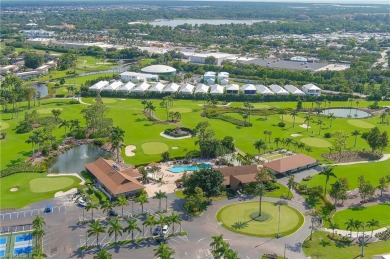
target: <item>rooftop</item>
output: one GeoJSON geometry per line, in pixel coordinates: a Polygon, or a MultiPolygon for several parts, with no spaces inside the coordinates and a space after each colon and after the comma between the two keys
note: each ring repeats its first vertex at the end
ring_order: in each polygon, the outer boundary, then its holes
{"type": "Polygon", "coordinates": [[[263,165],[265,168],[270,169],[278,173],[285,173],[288,171],[316,163],[317,163],[317,160],[313,158],[303,154],[295,154],[297,155],[290,156],[276,160],[266,163],[263,165]]]}

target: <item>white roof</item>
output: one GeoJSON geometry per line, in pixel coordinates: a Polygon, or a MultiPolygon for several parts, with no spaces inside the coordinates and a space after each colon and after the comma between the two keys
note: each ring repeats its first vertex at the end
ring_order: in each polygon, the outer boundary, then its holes
{"type": "Polygon", "coordinates": [[[218,77],[229,77],[229,73],[227,72],[219,72],[218,75],[218,77]]]}
{"type": "Polygon", "coordinates": [[[195,93],[207,93],[209,89],[209,86],[204,84],[198,84],[195,89],[195,93]]]}
{"type": "Polygon", "coordinates": [[[177,92],[180,86],[175,83],[171,83],[167,85],[163,91],[164,92],[169,92],[174,93],[172,92],[177,92]]]}
{"type": "Polygon", "coordinates": [[[229,81],[227,78],[222,78],[224,79],[220,80],[221,84],[223,85],[227,85],[229,81]]]}
{"type": "Polygon", "coordinates": [[[211,71],[207,71],[204,75],[205,76],[216,76],[216,72],[211,71]]]}
{"type": "Polygon", "coordinates": [[[251,90],[257,90],[255,86],[252,84],[246,84],[242,86],[243,90],[245,91],[246,90],[250,91],[251,90]]]}
{"type": "Polygon", "coordinates": [[[180,92],[185,93],[191,93],[191,95],[193,91],[195,87],[196,86],[192,86],[194,85],[187,83],[183,83],[185,84],[180,85],[180,92]]]}
{"type": "Polygon", "coordinates": [[[297,95],[305,95],[305,93],[301,91],[301,90],[296,87],[292,85],[285,85],[284,87],[286,90],[292,94],[297,95]]]}
{"type": "Polygon", "coordinates": [[[172,67],[164,65],[150,65],[152,66],[148,66],[141,69],[141,72],[146,73],[171,73],[176,72],[176,69],[172,67]]]}
{"type": "Polygon", "coordinates": [[[284,89],[280,86],[275,84],[271,84],[270,86],[269,84],[269,87],[271,90],[272,91],[276,94],[281,95],[288,95],[289,93],[284,89]]]}
{"type": "Polygon", "coordinates": [[[104,87],[108,85],[110,83],[107,81],[100,81],[96,83],[90,87],[89,86],[89,90],[99,91],[100,90],[104,87]]]}
{"type": "Polygon", "coordinates": [[[239,85],[235,84],[231,84],[226,86],[226,90],[234,91],[238,91],[239,89],[239,85]]]}
{"type": "Polygon", "coordinates": [[[263,85],[257,85],[255,86],[256,88],[258,93],[265,95],[273,95],[274,93],[269,89],[265,86],[263,85]]]}
{"type": "Polygon", "coordinates": [[[208,84],[210,85],[215,83],[215,79],[211,78],[208,79],[204,82],[208,84]]]}
{"type": "Polygon", "coordinates": [[[132,90],[135,86],[135,84],[131,82],[129,82],[121,86],[116,90],[119,91],[126,91],[124,92],[128,91],[127,92],[132,90]]]}
{"type": "Polygon", "coordinates": [[[321,90],[321,88],[320,88],[315,85],[311,83],[304,85],[301,87],[304,88],[312,90],[321,90]]]}
{"type": "Polygon", "coordinates": [[[124,84],[120,81],[115,81],[110,84],[105,86],[102,90],[109,91],[114,91],[118,88],[124,84]]]}
{"type": "Polygon", "coordinates": [[[224,92],[224,87],[218,84],[213,85],[211,87],[210,94],[223,94],[224,92]]]}
{"type": "Polygon", "coordinates": [[[139,84],[134,87],[131,91],[132,92],[144,92],[151,86],[148,83],[144,82],[143,82],[139,84]]]}
{"type": "Polygon", "coordinates": [[[157,83],[152,84],[150,88],[147,90],[150,92],[162,92],[165,86],[165,85],[159,82],[155,82],[157,83]]]}

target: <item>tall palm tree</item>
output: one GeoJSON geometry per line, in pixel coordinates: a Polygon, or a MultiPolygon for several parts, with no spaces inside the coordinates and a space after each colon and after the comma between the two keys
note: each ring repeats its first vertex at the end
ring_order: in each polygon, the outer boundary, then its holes
{"type": "Polygon", "coordinates": [[[257,183],[255,191],[255,194],[259,196],[259,216],[261,216],[262,212],[262,198],[266,193],[267,191],[265,185],[263,183],[259,182],[260,183],[257,183]]]}
{"type": "Polygon", "coordinates": [[[231,249],[228,249],[224,254],[224,258],[229,259],[239,259],[238,254],[238,252],[231,249]]]}
{"type": "Polygon", "coordinates": [[[164,259],[172,259],[173,257],[174,251],[172,247],[164,243],[161,243],[158,247],[154,249],[155,254],[154,254],[157,258],[164,259]]]}
{"type": "Polygon", "coordinates": [[[294,187],[295,183],[294,175],[291,175],[288,177],[288,181],[287,185],[289,189],[288,199],[289,198],[290,198],[291,193],[291,189],[294,187]]]}
{"type": "Polygon", "coordinates": [[[304,122],[306,122],[307,130],[308,131],[310,123],[311,116],[309,114],[305,116],[304,119],[305,119],[304,122]]]}
{"type": "Polygon", "coordinates": [[[282,122],[284,122],[284,116],[286,113],[283,109],[279,109],[278,113],[281,115],[282,122]]]}
{"type": "Polygon", "coordinates": [[[279,143],[281,143],[281,138],[277,137],[274,139],[274,142],[276,145],[277,150],[278,148],[279,143]]]}
{"type": "Polygon", "coordinates": [[[36,139],[35,134],[34,135],[30,135],[26,141],[24,141],[28,144],[30,144],[31,142],[32,146],[32,154],[33,156],[35,152],[34,147],[37,142],[36,143],[36,139]]]}
{"type": "Polygon", "coordinates": [[[34,228],[43,228],[46,224],[46,223],[43,217],[39,215],[36,215],[32,222],[33,229],[34,228]]]}
{"type": "Polygon", "coordinates": [[[357,130],[355,130],[351,133],[353,134],[351,135],[355,137],[354,142],[354,147],[356,147],[357,136],[361,135],[359,134],[361,133],[357,130]]]}
{"type": "Polygon", "coordinates": [[[330,178],[331,177],[336,177],[334,178],[338,177],[334,174],[333,169],[333,167],[329,166],[327,167],[318,174],[323,175],[326,177],[325,181],[324,196],[326,196],[327,192],[327,185],[330,178]]]}
{"type": "Polygon", "coordinates": [[[372,238],[373,234],[374,227],[379,227],[379,221],[374,219],[369,220],[367,223],[366,223],[368,227],[371,227],[372,233],[371,231],[371,236],[372,238]]]}
{"type": "Polygon", "coordinates": [[[64,133],[65,139],[67,136],[67,129],[70,125],[70,121],[67,120],[63,120],[59,126],[59,128],[64,127],[65,132],[64,133]]]}
{"type": "Polygon", "coordinates": [[[137,197],[135,201],[136,203],[140,203],[141,207],[142,215],[144,212],[144,204],[149,202],[148,199],[147,194],[145,193],[140,194],[138,197],[137,197]]]}
{"type": "Polygon", "coordinates": [[[100,207],[103,211],[103,213],[105,213],[109,214],[109,213],[112,209],[114,206],[114,204],[108,200],[106,200],[106,201],[102,203],[100,207]]]}
{"type": "MultiPolygon", "coordinates": [[[[179,214],[172,212],[170,216],[168,217],[170,217],[170,221],[172,224],[172,230],[174,234],[175,232],[175,224],[177,224],[181,225],[181,218],[179,214]]],[[[180,229],[181,231],[181,227],[180,225],[180,229]]]]}
{"type": "Polygon", "coordinates": [[[90,223],[89,228],[87,231],[88,237],[92,236],[96,236],[96,241],[98,248],[99,246],[99,235],[106,232],[105,227],[98,221],[92,221],[94,222],[90,223]]]}
{"type": "Polygon", "coordinates": [[[152,235],[152,230],[153,226],[157,223],[155,216],[152,214],[148,215],[147,214],[145,221],[143,223],[144,228],[145,226],[148,227],[149,225],[150,229],[150,235],[152,235]]]}
{"type": "Polygon", "coordinates": [[[166,211],[167,209],[167,196],[166,192],[162,192],[160,189],[158,192],[155,192],[155,196],[154,198],[159,200],[159,211],[161,211],[161,201],[164,197],[166,200],[166,211]]]}
{"type": "Polygon", "coordinates": [[[117,203],[120,207],[121,206],[122,217],[123,217],[124,211],[124,206],[126,206],[130,203],[129,202],[123,195],[119,195],[121,196],[118,196],[118,200],[117,203]]]}
{"type": "Polygon", "coordinates": [[[294,142],[293,141],[291,138],[285,138],[284,140],[284,144],[288,147],[286,148],[289,148],[289,145],[294,142]]]}
{"type": "Polygon", "coordinates": [[[93,221],[94,219],[94,210],[97,210],[98,208],[98,204],[96,202],[88,201],[86,207],[86,211],[92,210],[91,211],[91,215],[93,221]]]}
{"type": "Polygon", "coordinates": [[[289,114],[292,116],[293,120],[293,127],[295,127],[295,121],[296,117],[298,114],[298,112],[294,110],[289,114]]]}
{"type": "Polygon", "coordinates": [[[357,238],[359,234],[359,228],[363,226],[364,224],[364,223],[358,220],[355,220],[354,225],[354,227],[357,231],[357,238]]]}
{"type": "Polygon", "coordinates": [[[212,240],[213,240],[211,244],[210,245],[212,249],[213,251],[214,249],[214,251],[219,249],[225,241],[224,241],[222,233],[221,235],[213,236],[212,235],[212,240]]]}
{"type": "Polygon", "coordinates": [[[329,225],[330,229],[332,229],[333,233],[332,235],[333,237],[335,233],[335,229],[336,229],[340,226],[338,224],[332,221],[331,221],[329,225]]]}
{"type": "Polygon", "coordinates": [[[268,130],[264,130],[263,132],[264,136],[264,141],[268,140],[267,139],[268,130]]]}
{"type": "Polygon", "coordinates": [[[124,131],[118,127],[113,127],[111,131],[110,137],[111,137],[112,150],[116,150],[116,160],[119,161],[120,152],[120,148],[123,147],[124,139],[124,131]]]}
{"type": "Polygon", "coordinates": [[[104,248],[102,249],[92,258],[97,259],[111,259],[112,257],[112,255],[107,251],[108,250],[104,248]]]}
{"type": "Polygon", "coordinates": [[[353,219],[348,219],[346,223],[345,223],[347,231],[348,230],[350,230],[350,235],[352,238],[352,231],[355,227],[355,220],[353,219]]]}
{"type": "Polygon", "coordinates": [[[110,237],[114,233],[115,243],[117,243],[117,237],[118,235],[122,236],[123,232],[123,228],[122,226],[119,222],[118,218],[114,218],[113,220],[108,221],[109,228],[108,229],[108,233],[110,237]]]}
{"type": "Polygon", "coordinates": [[[137,220],[133,218],[130,218],[126,220],[127,224],[127,225],[124,229],[125,232],[130,233],[131,231],[132,239],[133,241],[134,239],[134,230],[139,230],[137,231],[141,232],[141,230],[138,225],[137,220]]]}
{"type": "Polygon", "coordinates": [[[319,119],[317,122],[317,123],[319,126],[319,131],[318,135],[322,134],[321,133],[322,126],[323,122],[323,120],[319,119]]]}
{"type": "Polygon", "coordinates": [[[229,243],[228,243],[224,241],[218,249],[213,251],[213,254],[215,258],[226,258],[225,255],[230,249],[231,251],[230,247],[229,243]]]}
{"type": "Polygon", "coordinates": [[[261,149],[265,146],[265,142],[262,140],[258,140],[252,145],[257,149],[258,153],[259,158],[260,157],[260,153],[261,149]]]}
{"type": "Polygon", "coordinates": [[[328,117],[330,120],[330,127],[332,127],[332,123],[334,119],[336,119],[336,117],[334,115],[334,113],[330,113],[328,116],[328,117]]]}
{"type": "Polygon", "coordinates": [[[32,233],[32,234],[35,238],[36,242],[36,249],[41,250],[42,250],[42,239],[45,233],[45,231],[41,228],[37,227],[39,228],[34,228],[34,229],[32,233]]]}

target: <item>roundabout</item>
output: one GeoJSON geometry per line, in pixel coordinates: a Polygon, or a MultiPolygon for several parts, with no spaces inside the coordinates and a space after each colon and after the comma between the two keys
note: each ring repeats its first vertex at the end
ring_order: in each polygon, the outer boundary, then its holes
{"type": "Polygon", "coordinates": [[[275,203],[262,201],[262,215],[259,217],[259,202],[254,202],[247,202],[230,204],[220,209],[216,214],[216,218],[220,225],[233,232],[245,235],[261,237],[275,237],[278,233],[278,224],[279,226],[279,233],[283,236],[291,234],[298,230],[304,224],[304,216],[296,209],[286,205],[280,206],[280,226],[279,223],[279,206],[275,205],[275,203]]]}

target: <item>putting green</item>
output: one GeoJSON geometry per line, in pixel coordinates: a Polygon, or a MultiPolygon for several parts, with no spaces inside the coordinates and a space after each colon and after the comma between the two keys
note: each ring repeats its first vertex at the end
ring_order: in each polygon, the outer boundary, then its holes
{"type": "Polygon", "coordinates": [[[169,109],[169,112],[174,112],[187,113],[192,112],[192,109],[188,108],[180,108],[179,107],[175,108],[169,109]]]}
{"type": "MultiPolygon", "coordinates": [[[[254,105],[252,106],[256,109],[263,109],[270,108],[270,106],[265,104],[257,103],[253,103],[250,105],[254,105]]],[[[243,105],[242,107],[244,107],[243,105]]]]}
{"type": "Polygon", "coordinates": [[[38,113],[43,114],[51,114],[53,109],[57,110],[61,110],[61,111],[64,109],[60,108],[43,108],[45,109],[41,109],[37,110],[38,113]]]}
{"type": "MultiPolygon", "coordinates": [[[[293,123],[294,119],[291,115],[283,115],[284,122],[285,121],[293,123]]],[[[296,116],[295,119],[295,123],[304,123],[305,121],[304,119],[296,116]]],[[[280,120],[282,117],[283,116],[280,116],[280,120]]]]}
{"type": "Polygon", "coordinates": [[[3,130],[9,128],[9,124],[5,122],[0,122],[0,130],[3,130]]]}
{"type": "Polygon", "coordinates": [[[327,147],[331,147],[332,145],[331,143],[325,140],[318,138],[304,138],[300,139],[300,141],[305,144],[310,146],[323,148],[327,147]]]}
{"type": "Polygon", "coordinates": [[[168,151],[169,148],[167,144],[160,142],[146,142],[148,143],[143,143],[141,146],[144,153],[149,155],[153,155],[160,154],[164,152],[168,151]]]}
{"type": "MultiPolygon", "coordinates": [[[[264,237],[273,237],[277,235],[278,231],[278,206],[270,202],[262,202],[262,211],[266,212],[271,217],[267,220],[262,222],[256,221],[251,218],[251,214],[259,210],[259,202],[246,202],[244,203],[237,203],[226,206],[219,210],[216,215],[217,221],[221,222],[223,227],[234,232],[246,235],[264,237]]],[[[293,233],[301,227],[304,222],[304,216],[297,210],[289,206],[281,206],[280,215],[280,235],[285,236],[293,233]]]]}
{"type": "Polygon", "coordinates": [[[362,120],[358,120],[352,119],[350,120],[347,121],[347,122],[352,125],[357,127],[364,128],[368,129],[373,128],[376,126],[372,124],[362,120]]]}
{"type": "Polygon", "coordinates": [[[117,99],[111,98],[102,98],[103,103],[113,103],[117,102],[117,99]]]}
{"type": "Polygon", "coordinates": [[[70,186],[74,183],[74,179],[67,177],[47,177],[45,178],[37,178],[33,179],[29,182],[30,188],[31,191],[37,193],[43,193],[52,191],[65,189],[69,186],[70,186]]]}

